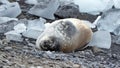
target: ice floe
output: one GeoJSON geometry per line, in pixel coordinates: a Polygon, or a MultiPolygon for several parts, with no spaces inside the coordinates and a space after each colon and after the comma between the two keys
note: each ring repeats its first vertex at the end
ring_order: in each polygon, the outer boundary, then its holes
{"type": "Polygon", "coordinates": [[[96,46],[97,47],[109,49],[111,46],[111,36],[109,32],[107,31],[98,31],[94,33],[92,38],[89,44],[87,45],[90,46],[96,46]]]}
{"type": "Polygon", "coordinates": [[[105,11],[111,8],[112,8],[113,4],[113,1],[111,0],[88,0],[90,1],[86,0],[74,0],[74,3],[78,5],[79,7],[80,12],[85,12],[83,13],[87,12],[85,13],[95,14],[95,15],[100,13],[101,12],[105,11]]]}
{"type": "Polygon", "coordinates": [[[31,8],[28,13],[38,16],[43,17],[49,19],[55,19],[54,14],[58,8],[59,6],[59,1],[57,0],[52,0],[48,1],[44,0],[46,1],[40,2],[31,8]]]}
{"type": "Polygon", "coordinates": [[[9,17],[13,18],[16,17],[21,14],[21,12],[20,5],[16,2],[11,2],[13,3],[5,4],[1,5],[0,8],[1,9],[0,12],[0,17],[9,17]]]}

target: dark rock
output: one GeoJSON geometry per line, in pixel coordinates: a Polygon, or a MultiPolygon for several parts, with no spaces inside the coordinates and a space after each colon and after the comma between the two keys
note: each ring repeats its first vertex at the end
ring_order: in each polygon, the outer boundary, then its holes
{"type": "Polygon", "coordinates": [[[61,5],[55,13],[55,16],[59,18],[77,18],[83,20],[87,20],[91,22],[95,22],[94,21],[97,17],[97,16],[85,13],[80,13],[78,5],[73,4],[75,3],[71,3],[69,4],[61,5]]]}
{"type": "Polygon", "coordinates": [[[71,17],[76,18],[79,16],[79,7],[76,5],[72,3],[71,4],[65,5],[60,6],[58,10],[56,11],[55,15],[61,18],[73,18],[71,17]]]}

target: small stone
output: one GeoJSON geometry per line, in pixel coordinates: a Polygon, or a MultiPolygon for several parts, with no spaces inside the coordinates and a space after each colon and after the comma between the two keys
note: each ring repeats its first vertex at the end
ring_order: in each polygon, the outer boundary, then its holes
{"type": "Polygon", "coordinates": [[[73,64],[73,68],[81,68],[81,66],[77,64],[73,64]]]}
{"type": "Polygon", "coordinates": [[[11,47],[6,47],[3,49],[7,50],[11,50],[13,48],[11,47]]]}
{"type": "Polygon", "coordinates": [[[103,50],[97,47],[93,46],[92,49],[93,53],[96,55],[100,53],[103,53],[103,50]]]}

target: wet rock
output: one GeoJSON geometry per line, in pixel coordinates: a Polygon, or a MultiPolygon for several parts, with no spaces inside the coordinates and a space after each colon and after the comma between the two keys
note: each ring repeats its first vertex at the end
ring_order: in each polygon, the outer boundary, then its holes
{"type": "Polygon", "coordinates": [[[54,14],[58,8],[59,7],[59,3],[58,0],[49,0],[51,1],[44,0],[46,1],[42,1],[31,8],[28,13],[38,16],[43,17],[49,19],[55,19],[54,14]]]}
{"type": "Polygon", "coordinates": [[[56,16],[63,18],[76,18],[80,15],[79,11],[79,7],[73,3],[69,4],[68,4],[60,6],[59,8],[55,13],[56,16]]]}
{"type": "Polygon", "coordinates": [[[5,4],[0,6],[0,8],[3,10],[0,10],[0,16],[5,17],[3,16],[8,17],[13,17],[11,18],[17,17],[20,13],[21,15],[21,10],[19,4],[16,2],[12,2],[14,3],[5,4]]]}
{"type": "Polygon", "coordinates": [[[98,31],[94,33],[92,39],[88,45],[89,46],[94,46],[102,48],[107,48],[108,50],[111,46],[111,37],[109,32],[105,31],[98,31]]]}

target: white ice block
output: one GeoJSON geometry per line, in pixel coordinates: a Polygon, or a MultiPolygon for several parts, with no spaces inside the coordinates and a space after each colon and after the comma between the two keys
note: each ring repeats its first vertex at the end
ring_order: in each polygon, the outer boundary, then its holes
{"type": "Polygon", "coordinates": [[[23,40],[22,35],[18,33],[15,31],[10,31],[6,33],[5,32],[6,38],[9,42],[10,40],[22,42],[23,40]]]}
{"type": "Polygon", "coordinates": [[[18,19],[17,18],[13,18],[5,17],[0,17],[0,24],[5,23],[9,21],[13,21],[12,20],[18,21],[18,19]]]}
{"type": "Polygon", "coordinates": [[[37,4],[38,3],[37,0],[25,0],[25,3],[30,4],[37,4]]]}
{"type": "Polygon", "coordinates": [[[0,10],[0,16],[5,17],[3,16],[8,17],[12,17],[12,18],[16,17],[21,14],[21,12],[20,5],[16,2],[12,2],[14,3],[5,4],[1,5],[0,8],[2,8],[2,10],[0,10]]]}
{"type": "Polygon", "coordinates": [[[96,46],[97,47],[109,49],[111,46],[111,36],[109,32],[105,31],[98,31],[94,33],[92,38],[88,45],[89,46],[96,46]]]}
{"type": "Polygon", "coordinates": [[[23,36],[30,38],[37,39],[38,36],[43,32],[45,28],[45,24],[43,24],[47,21],[45,19],[41,18],[40,19],[30,20],[28,22],[27,30],[21,34],[23,34],[23,36]]]}
{"type": "Polygon", "coordinates": [[[14,25],[14,30],[19,33],[21,33],[27,30],[25,29],[27,28],[24,23],[21,23],[17,24],[15,27],[14,25]]]}
{"type": "Polygon", "coordinates": [[[103,30],[111,32],[115,32],[113,31],[115,30],[119,27],[120,23],[120,9],[112,9],[104,13],[103,14],[100,19],[99,19],[97,24],[98,30],[103,30]]]}
{"type": "Polygon", "coordinates": [[[59,6],[59,1],[57,0],[53,0],[45,2],[47,0],[44,1],[39,3],[34,6],[30,9],[28,13],[38,16],[43,17],[49,19],[55,19],[54,14],[58,8],[59,6]]]}
{"type": "Polygon", "coordinates": [[[92,14],[99,14],[99,12],[102,12],[107,10],[111,8],[112,8],[113,4],[113,1],[111,0],[73,0],[75,1],[73,2],[79,6],[79,10],[80,12],[84,12],[92,14]]]}
{"type": "Polygon", "coordinates": [[[39,29],[39,28],[34,27],[27,30],[27,31],[22,33],[23,36],[30,38],[37,39],[39,35],[44,31],[39,29]]]}

